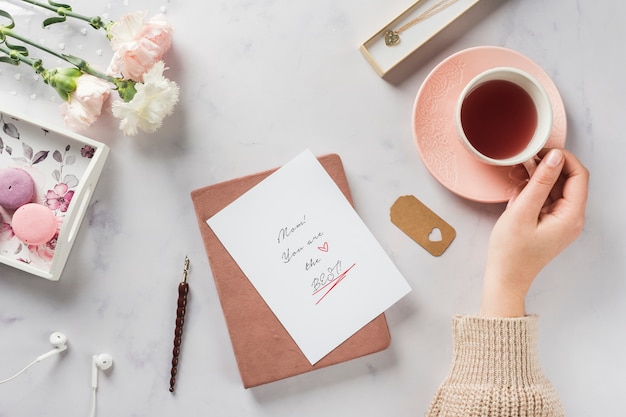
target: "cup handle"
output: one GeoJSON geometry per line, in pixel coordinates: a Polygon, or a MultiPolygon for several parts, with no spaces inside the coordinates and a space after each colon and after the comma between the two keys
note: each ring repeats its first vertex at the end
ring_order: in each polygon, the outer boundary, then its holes
{"type": "Polygon", "coordinates": [[[538,157],[534,156],[532,158],[522,163],[522,164],[528,173],[530,179],[534,173],[537,167],[537,158],[538,157]]]}

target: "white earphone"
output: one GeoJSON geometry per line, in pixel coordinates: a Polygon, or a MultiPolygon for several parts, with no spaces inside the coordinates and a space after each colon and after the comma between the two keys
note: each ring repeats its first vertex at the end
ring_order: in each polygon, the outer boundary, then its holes
{"type": "Polygon", "coordinates": [[[104,371],[109,369],[113,365],[113,361],[112,356],[106,353],[103,353],[99,355],[94,355],[92,361],[92,388],[95,390],[98,384],[98,370],[104,371]]]}
{"type": "Polygon", "coordinates": [[[65,334],[59,332],[55,332],[51,334],[49,339],[51,344],[54,346],[54,349],[44,354],[39,356],[35,361],[39,362],[49,357],[62,352],[67,349],[67,338],[65,334]]]}
{"type": "Polygon", "coordinates": [[[55,347],[52,350],[38,357],[33,361],[26,366],[21,370],[12,376],[4,380],[0,381],[0,384],[10,381],[25,372],[29,368],[37,363],[42,361],[47,358],[62,352],[67,349],[67,337],[63,333],[57,332],[53,332],[50,337],[50,343],[55,347]]]}
{"type": "MultiPolygon", "coordinates": [[[[0,384],[10,381],[25,372],[29,368],[35,364],[64,351],[67,349],[67,338],[63,333],[55,332],[50,335],[50,342],[55,348],[39,356],[21,370],[12,376],[6,379],[0,381],[0,384]]],[[[103,353],[98,355],[93,355],[92,360],[92,400],[91,417],[95,416],[96,404],[96,394],[98,383],[98,373],[100,370],[105,371],[111,368],[113,364],[112,356],[106,353],[103,353]]]]}
{"type": "Polygon", "coordinates": [[[106,353],[103,353],[98,355],[94,355],[92,358],[92,406],[90,415],[91,417],[95,416],[96,406],[96,394],[98,383],[98,374],[99,370],[105,371],[111,368],[113,364],[112,356],[106,353]]]}

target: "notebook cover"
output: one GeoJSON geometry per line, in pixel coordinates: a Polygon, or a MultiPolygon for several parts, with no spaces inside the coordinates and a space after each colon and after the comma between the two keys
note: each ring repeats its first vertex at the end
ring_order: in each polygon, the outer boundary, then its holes
{"type": "MultiPolygon", "coordinates": [[[[385,316],[381,314],[315,364],[311,365],[296,344],[205,221],[275,171],[275,169],[227,181],[192,191],[191,196],[196,213],[199,227],[208,257],[242,381],[245,389],[332,365],[383,350],[390,345],[390,336],[385,316]]],[[[339,155],[331,154],[317,158],[352,205],[352,199],[342,163],[339,155]]]]}

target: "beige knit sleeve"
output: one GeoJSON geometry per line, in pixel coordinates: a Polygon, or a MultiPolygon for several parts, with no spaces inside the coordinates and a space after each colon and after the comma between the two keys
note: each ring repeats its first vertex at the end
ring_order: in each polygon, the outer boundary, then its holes
{"type": "Polygon", "coordinates": [[[516,416],[537,417],[554,417],[565,416],[556,392],[551,384],[541,371],[537,353],[538,318],[534,316],[507,319],[503,318],[484,318],[464,316],[458,316],[453,319],[453,337],[454,341],[452,366],[449,373],[432,402],[427,415],[431,417],[509,417],[516,416]]]}

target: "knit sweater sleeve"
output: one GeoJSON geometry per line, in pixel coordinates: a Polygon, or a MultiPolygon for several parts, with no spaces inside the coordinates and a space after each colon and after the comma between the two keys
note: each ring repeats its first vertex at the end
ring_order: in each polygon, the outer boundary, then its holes
{"type": "Polygon", "coordinates": [[[484,318],[464,316],[458,316],[453,319],[453,338],[454,342],[452,366],[447,377],[433,399],[427,415],[431,417],[508,417],[515,416],[538,417],[563,417],[564,413],[557,394],[551,384],[541,371],[537,353],[538,318],[534,315],[518,318],[484,318]]]}

